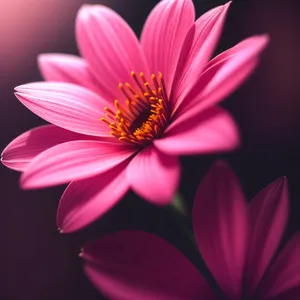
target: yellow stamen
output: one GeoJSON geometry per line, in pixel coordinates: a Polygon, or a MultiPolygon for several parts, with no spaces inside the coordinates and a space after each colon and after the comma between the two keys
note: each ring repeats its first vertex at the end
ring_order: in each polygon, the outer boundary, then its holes
{"type": "Polygon", "coordinates": [[[125,98],[125,106],[121,105],[119,100],[115,100],[114,103],[116,109],[115,113],[111,108],[105,107],[105,117],[101,118],[102,121],[106,123],[111,130],[110,134],[123,142],[142,146],[151,143],[152,140],[161,136],[167,125],[170,115],[167,95],[162,74],[159,72],[157,77],[154,73],[151,76],[151,82],[147,81],[143,72],[139,73],[139,77],[133,70],[131,73],[134,85],[130,85],[129,83],[120,83],[119,88],[124,96],[125,98]]]}

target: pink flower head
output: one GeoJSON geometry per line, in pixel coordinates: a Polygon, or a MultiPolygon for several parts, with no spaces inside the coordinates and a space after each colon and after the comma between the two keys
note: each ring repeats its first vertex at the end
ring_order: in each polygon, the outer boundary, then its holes
{"type": "MultiPolygon", "coordinates": [[[[193,222],[195,235],[198,248],[209,270],[220,287],[226,299],[235,300],[265,300],[269,299],[278,300],[300,300],[300,233],[295,234],[277,256],[275,254],[283,234],[288,218],[288,199],[287,182],[285,178],[278,179],[264,189],[248,204],[245,199],[237,179],[230,169],[224,163],[219,162],[212,168],[199,187],[195,200],[193,215],[193,222]]],[[[107,236],[93,244],[84,248],[82,255],[86,262],[85,269],[87,275],[97,288],[112,299],[149,300],[159,299],[164,300],[196,300],[203,299],[208,300],[219,299],[217,295],[190,261],[172,245],[157,236],[141,231],[122,231],[107,236]]]]}
{"type": "Polygon", "coordinates": [[[48,82],[33,83],[16,87],[16,96],[27,108],[53,125],[41,126],[23,134],[10,143],[2,154],[2,163],[8,167],[22,172],[21,185],[25,189],[46,187],[71,182],[63,195],[59,206],[57,220],[58,226],[66,232],[78,229],[90,223],[110,209],[131,188],[141,196],[155,204],[163,205],[171,202],[181,173],[177,155],[218,152],[230,150],[238,146],[239,140],[238,130],[230,115],[216,104],[226,97],[248,77],[258,63],[259,55],[269,39],[265,36],[253,36],[210,60],[217,44],[230,3],[211,10],[195,21],[194,7],[192,0],[162,0],[151,12],[146,22],[139,42],[135,35],[126,22],[112,10],[102,5],[94,6],[84,5],[79,11],[76,21],[76,36],[82,58],[64,54],[44,54],[39,57],[39,64],[42,74],[48,82]]]}

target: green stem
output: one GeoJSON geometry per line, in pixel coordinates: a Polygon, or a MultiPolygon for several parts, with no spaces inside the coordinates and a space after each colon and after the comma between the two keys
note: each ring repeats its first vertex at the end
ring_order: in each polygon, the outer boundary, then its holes
{"type": "Polygon", "coordinates": [[[177,193],[174,198],[173,202],[171,203],[171,207],[178,213],[185,217],[186,218],[188,214],[186,204],[182,196],[178,193],[177,193]]]}
{"type": "Polygon", "coordinates": [[[169,207],[169,212],[173,220],[176,222],[180,229],[188,239],[192,241],[195,246],[195,239],[192,228],[191,224],[188,218],[188,213],[187,206],[185,202],[183,197],[178,192],[175,196],[173,201],[169,207]]]}

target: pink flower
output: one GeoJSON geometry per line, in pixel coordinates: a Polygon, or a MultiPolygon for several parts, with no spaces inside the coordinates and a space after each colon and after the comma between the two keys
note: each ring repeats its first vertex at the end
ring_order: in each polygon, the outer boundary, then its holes
{"type": "Polygon", "coordinates": [[[238,130],[230,115],[216,105],[242,83],[254,69],[258,62],[260,54],[269,39],[265,36],[253,36],[209,61],[217,44],[230,3],[211,10],[196,20],[192,0],[163,0],[150,13],[143,30],[140,43],[126,22],[112,10],[104,6],[83,6],[79,11],[76,22],[76,35],[82,58],[64,54],[44,54],[39,57],[39,66],[47,82],[33,83],[16,87],[16,97],[30,110],[53,125],[41,126],[23,134],[9,144],[2,154],[2,163],[8,167],[23,172],[20,185],[26,189],[46,187],[71,182],[63,195],[59,206],[57,220],[58,226],[66,232],[78,229],[90,223],[110,209],[130,188],[150,202],[161,205],[170,203],[177,187],[180,173],[178,155],[217,152],[231,150],[238,146],[239,140],[238,130]]]}
{"type": "MultiPolygon", "coordinates": [[[[195,200],[193,215],[193,222],[196,239],[199,250],[208,268],[227,299],[236,300],[247,299],[260,300],[264,299],[289,300],[300,300],[300,233],[294,235],[279,254],[275,255],[288,220],[288,199],[287,182],[285,178],[278,179],[263,190],[248,204],[245,199],[237,179],[228,167],[223,163],[217,163],[211,170],[200,185],[195,200]]],[[[213,290],[190,261],[172,245],[157,236],[141,231],[122,231],[107,236],[95,243],[84,248],[82,255],[86,261],[85,272],[98,289],[111,299],[149,300],[156,299],[164,300],[219,299],[213,290]]]]}

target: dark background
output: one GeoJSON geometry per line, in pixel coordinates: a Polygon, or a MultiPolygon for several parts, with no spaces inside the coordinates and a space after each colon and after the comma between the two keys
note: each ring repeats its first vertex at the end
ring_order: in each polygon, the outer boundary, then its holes
{"type": "MultiPolygon", "coordinates": [[[[261,64],[252,77],[237,91],[225,101],[224,105],[232,113],[240,127],[243,139],[243,147],[230,155],[217,156],[227,160],[238,175],[249,200],[263,187],[278,177],[286,175],[289,181],[291,208],[290,222],[285,239],[300,228],[300,142],[300,36],[300,10],[297,6],[298,0],[250,0],[248,1],[233,1],[226,23],[225,29],[217,52],[224,50],[250,35],[261,33],[270,33],[271,43],[263,55],[261,64]]],[[[77,233],[63,236],[57,232],[55,221],[56,209],[63,187],[34,191],[23,191],[19,189],[18,180],[19,174],[0,165],[1,190],[0,199],[0,300],[34,300],[103,299],[85,277],[82,271],[82,263],[78,255],[81,246],[86,242],[109,232],[124,228],[139,228],[158,234],[173,243],[189,257],[201,269],[201,262],[191,242],[186,239],[183,233],[174,220],[167,214],[167,210],[154,207],[130,193],[122,202],[103,218],[88,228],[77,233]]],[[[157,1],[131,0],[46,0],[0,0],[0,91],[1,95],[0,124],[0,146],[1,150],[13,139],[24,131],[45,123],[19,103],[13,94],[14,87],[20,84],[42,80],[37,68],[36,58],[39,53],[49,52],[78,53],[74,37],[74,22],[77,11],[83,2],[107,4],[121,14],[135,30],[139,34],[146,16],[157,1]]],[[[180,189],[188,202],[190,211],[197,186],[212,162],[217,157],[209,156],[181,158],[183,169],[180,189]]],[[[198,16],[216,5],[225,3],[225,1],[205,0],[194,1],[198,16]]]]}

